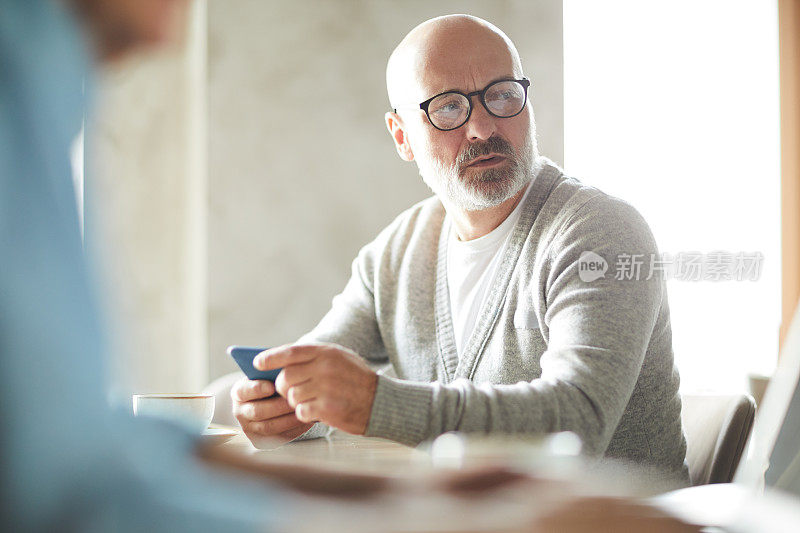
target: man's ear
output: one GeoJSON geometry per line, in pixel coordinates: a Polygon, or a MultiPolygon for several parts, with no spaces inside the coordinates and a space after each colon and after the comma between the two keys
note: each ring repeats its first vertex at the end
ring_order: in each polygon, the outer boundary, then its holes
{"type": "Polygon", "coordinates": [[[389,132],[395,144],[397,152],[402,159],[409,162],[414,160],[414,156],[406,134],[405,127],[400,117],[394,112],[387,112],[385,115],[385,121],[389,132]]]}

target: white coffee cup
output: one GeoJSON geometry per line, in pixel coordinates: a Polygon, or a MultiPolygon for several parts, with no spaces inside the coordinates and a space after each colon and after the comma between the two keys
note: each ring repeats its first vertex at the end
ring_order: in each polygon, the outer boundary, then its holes
{"type": "Polygon", "coordinates": [[[133,394],[133,407],[134,415],[161,418],[181,425],[195,433],[201,433],[207,428],[213,417],[215,404],[215,398],[213,394],[194,393],[155,393],[151,394],[133,394]]]}

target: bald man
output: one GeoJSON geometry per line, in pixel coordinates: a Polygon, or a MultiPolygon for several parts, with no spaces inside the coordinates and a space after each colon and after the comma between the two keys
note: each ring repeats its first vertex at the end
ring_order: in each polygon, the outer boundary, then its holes
{"type": "Polygon", "coordinates": [[[495,26],[471,16],[457,15],[431,19],[412,30],[391,55],[386,72],[391,111],[384,118],[400,158],[417,163],[420,174],[435,196],[408,209],[360,251],[353,264],[351,279],[317,327],[297,343],[262,353],[255,362],[260,369],[284,368],[274,387],[268,382],[241,381],[233,388],[234,412],[249,438],[256,444],[264,437],[287,439],[319,434],[326,426],[414,445],[449,431],[529,435],[570,430],[581,436],[587,456],[619,458],[656,467],[678,485],[688,482],[677,373],[673,363],[669,312],[664,281],[657,276],[632,280],[582,275],[579,269],[584,251],[611,265],[621,254],[656,254],[658,248],[646,223],[632,206],[573,179],[538,154],[533,113],[526,94],[530,86],[513,43],[495,26]],[[387,364],[389,372],[379,375],[372,368],[387,364]]]}

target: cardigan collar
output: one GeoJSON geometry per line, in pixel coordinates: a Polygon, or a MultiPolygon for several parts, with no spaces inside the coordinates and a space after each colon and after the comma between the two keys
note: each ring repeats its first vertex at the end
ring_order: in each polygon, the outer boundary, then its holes
{"type": "Polygon", "coordinates": [[[449,216],[444,217],[440,231],[438,248],[434,300],[434,317],[438,349],[444,369],[444,376],[446,384],[458,378],[472,379],[475,369],[504,304],[512,275],[527,237],[540,210],[562,173],[552,162],[543,158],[541,168],[531,184],[531,188],[524,203],[522,213],[513,230],[489,292],[481,308],[475,327],[463,349],[462,355],[459,359],[455,341],[447,277],[447,242],[452,222],[449,216]]]}

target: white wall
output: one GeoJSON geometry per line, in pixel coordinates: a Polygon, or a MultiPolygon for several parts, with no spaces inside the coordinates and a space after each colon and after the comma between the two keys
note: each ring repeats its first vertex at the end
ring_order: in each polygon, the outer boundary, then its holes
{"type": "Polygon", "coordinates": [[[385,63],[392,49],[411,28],[429,17],[461,11],[486,18],[504,30],[519,48],[526,73],[530,78],[542,153],[560,162],[563,156],[563,128],[561,0],[527,1],[290,2],[253,0],[209,0],[209,340],[211,377],[235,369],[223,353],[227,344],[274,345],[292,341],[317,323],[348,278],[351,262],[360,247],[404,209],[431,194],[416,173],[416,166],[399,160],[382,120],[388,107],[384,79],[385,63]]]}
{"type": "Polygon", "coordinates": [[[668,281],[674,340],[673,344],[684,390],[746,390],[748,373],[771,373],[776,361],[780,315],[780,197],[777,8],[775,1],[754,2],[746,0],[676,0],[668,3],[631,0],[565,0],[565,169],[585,181],[631,202],[650,223],[662,252],[761,252],[764,258],[758,281],[668,281]]]}

